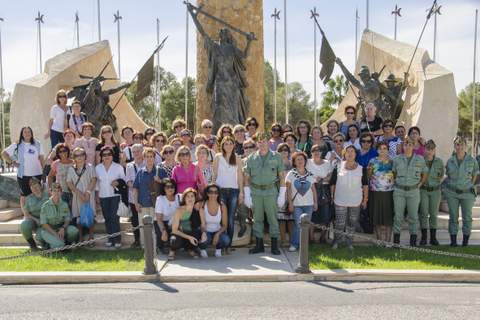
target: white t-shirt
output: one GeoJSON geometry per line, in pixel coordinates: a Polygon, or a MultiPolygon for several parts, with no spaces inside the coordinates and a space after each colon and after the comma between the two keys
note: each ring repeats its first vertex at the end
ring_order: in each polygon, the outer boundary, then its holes
{"type": "Polygon", "coordinates": [[[291,195],[293,199],[294,197],[293,204],[295,206],[314,206],[314,201],[312,187],[315,182],[315,179],[312,173],[308,172],[304,175],[300,175],[294,168],[287,173],[286,181],[291,183],[291,195]]]}
{"type": "Polygon", "coordinates": [[[161,195],[157,197],[155,207],[155,213],[158,214],[163,214],[163,221],[168,221],[168,224],[171,225],[171,220],[174,215],[176,210],[179,206],[179,195],[175,195],[175,200],[173,201],[168,200],[166,196],[161,195]]]}
{"type": "Polygon", "coordinates": [[[360,150],[361,149],[360,140],[359,138],[356,138],[354,142],[353,142],[349,140],[345,142],[343,147],[345,148],[351,145],[352,145],[358,150],[360,150]]]}
{"type": "MultiPolygon", "coordinates": [[[[43,172],[39,157],[41,155],[44,155],[42,146],[39,141],[40,147],[40,154],[38,152],[36,146],[29,143],[23,142],[21,143],[24,144],[24,169],[23,176],[35,176],[42,175],[43,172]]],[[[9,156],[9,157],[14,158],[15,149],[17,148],[17,143],[13,143],[8,147],[5,150],[9,156]]],[[[18,162],[20,162],[19,159],[12,159],[18,162]]]]}
{"type": "MultiPolygon", "coordinates": [[[[307,170],[312,173],[315,179],[316,182],[317,178],[324,179],[332,173],[333,169],[329,161],[324,161],[322,164],[318,165],[312,160],[314,159],[308,159],[306,167],[307,170]]],[[[322,184],[328,184],[329,182],[328,180],[324,180],[322,184]]]]}
{"type": "Polygon", "coordinates": [[[103,163],[97,165],[95,169],[97,178],[97,189],[100,198],[106,198],[111,197],[118,196],[120,195],[115,193],[115,189],[110,184],[115,180],[121,179],[125,181],[125,177],[124,168],[120,164],[113,162],[110,167],[108,171],[104,167],[103,163]]]}
{"type": "Polygon", "coordinates": [[[60,107],[57,105],[55,105],[51,107],[50,114],[50,119],[53,119],[53,121],[51,129],[55,131],[63,133],[64,131],[64,122],[66,118],[66,111],[65,111],[60,107]]]}

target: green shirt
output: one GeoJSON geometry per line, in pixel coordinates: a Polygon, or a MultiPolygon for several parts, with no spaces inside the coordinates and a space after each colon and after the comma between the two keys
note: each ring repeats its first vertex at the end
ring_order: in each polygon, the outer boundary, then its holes
{"type": "Polygon", "coordinates": [[[276,152],[269,151],[264,157],[260,155],[259,150],[249,156],[246,161],[245,172],[250,177],[250,185],[253,195],[275,195],[278,193],[276,184],[279,180],[279,176],[284,170],[284,165],[280,155],[276,152]],[[262,186],[266,187],[271,186],[270,188],[260,188],[257,186],[262,186]]]}
{"type": "Polygon", "coordinates": [[[425,162],[424,158],[418,155],[413,154],[412,157],[408,158],[403,154],[402,154],[393,159],[393,171],[395,174],[395,184],[398,186],[413,186],[417,184],[421,181],[421,173],[428,173],[428,169],[425,162]]]}
{"type": "Polygon", "coordinates": [[[40,217],[41,210],[42,206],[45,202],[49,200],[49,196],[47,191],[43,191],[41,197],[39,198],[33,194],[33,193],[26,197],[24,208],[26,212],[27,210],[33,217],[38,218],[40,217]]]}
{"type": "Polygon", "coordinates": [[[53,203],[52,199],[48,199],[48,201],[44,203],[41,209],[40,220],[41,225],[47,224],[54,228],[60,228],[68,220],[70,220],[70,212],[68,206],[64,201],[60,200],[58,204],[53,203]]]}
{"type": "Polygon", "coordinates": [[[442,181],[445,172],[444,167],[443,161],[440,158],[434,157],[432,161],[428,161],[425,159],[428,171],[428,177],[427,181],[425,185],[427,187],[436,187],[440,185],[442,181]]]}
{"type": "Polygon", "coordinates": [[[472,178],[479,174],[479,166],[476,160],[470,155],[465,155],[463,161],[459,162],[455,154],[448,159],[446,166],[446,171],[447,177],[446,182],[449,187],[462,190],[466,190],[473,187],[472,178]]]}

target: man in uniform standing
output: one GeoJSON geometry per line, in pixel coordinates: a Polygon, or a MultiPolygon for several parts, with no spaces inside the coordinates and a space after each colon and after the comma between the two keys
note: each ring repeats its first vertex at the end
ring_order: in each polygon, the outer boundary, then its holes
{"type": "Polygon", "coordinates": [[[67,242],[72,243],[78,239],[79,231],[75,226],[70,225],[70,212],[67,203],[61,200],[62,189],[59,183],[52,183],[51,188],[51,197],[42,205],[40,216],[40,226],[41,224],[40,235],[41,239],[47,243],[52,248],[62,248],[67,242]]]}
{"type": "Polygon", "coordinates": [[[420,243],[421,246],[427,244],[427,233],[429,227],[430,229],[430,244],[435,246],[440,245],[436,238],[437,222],[437,218],[441,197],[441,184],[445,171],[443,161],[435,155],[436,146],[433,140],[428,140],[425,146],[426,149],[424,158],[428,169],[428,178],[425,184],[420,187],[420,195],[421,199],[420,204],[419,217],[422,236],[420,243]]]}
{"type": "Polygon", "coordinates": [[[407,136],[404,143],[404,154],[398,155],[393,161],[393,171],[395,178],[395,183],[393,196],[394,204],[394,224],[393,228],[394,238],[394,243],[399,244],[402,223],[404,219],[405,208],[407,208],[410,237],[410,246],[417,246],[417,240],[418,212],[420,201],[420,192],[419,188],[425,183],[428,171],[423,157],[413,154],[414,141],[407,136]]]}
{"type": "Polygon", "coordinates": [[[471,232],[472,222],[472,208],[474,204],[476,196],[476,192],[474,184],[479,172],[479,167],[477,161],[470,155],[466,153],[466,142],[464,138],[457,136],[454,140],[454,146],[455,152],[448,160],[446,166],[446,172],[447,176],[446,181],[445,197],[449,208],[449,230],[451,241],[450,246],[457,247],[458,219],[459,206],[462,212],[462,227],[463,239],[462,246],[467,246],[471,232]]]}
{"type": "Polygon", "coordinates": [[[285,178],[283,161],[278,153],[270,151],[268,141],[270,137],[265,133],[257,133],[256,137],[258,150],[247,158],[245,169],[244,189],[245,199],[245,205],[253,210],[254,223],[253,228],[253,232],[256,239],[255,247],[248,252],[252,254],[264,252],[263,236],[264,220],[264,212],[266,215],[269,226],[269,233],[271,237],[271,253],[278,256],[280,253],[277,240],[279,235],[279,227],[277,219],[278,208],[284,206],[286,195],[285,178]]]}
{"type": "Polygon", "coordinates": [[[44,203],[49,200],[48,192],[43,190],[41,183],[38,179],[32,178],[29,182],[32,193],[26,197],[24,205],[22,209],[24,216],[24,218],[20,225],[20,230],[22,235],[28,243],[32,251],[36,251],[38,249],[35,241],[33,237],[33,232],[40,227],[40,218],[41,208],[44,203]]]}

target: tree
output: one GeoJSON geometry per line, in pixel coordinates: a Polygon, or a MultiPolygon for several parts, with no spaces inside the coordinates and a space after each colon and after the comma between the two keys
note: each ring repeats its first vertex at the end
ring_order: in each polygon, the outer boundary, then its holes
{"type": "Polygon", "coordinates": [[[322,95],[323,95],[322,103],[322,107],[334,107],[338,106],[343,99],[347,91],[348,87],[348,83],[343,75],[337,75],[326,83],[327,89],[322,95]]]}
{"type": "MultiPolygon", "coordinates": [[[[473,87],[474,87],[472,82],[460,92],[458,96],[458,114],[459,112],[458,134],[464,137],[469,138],[471,137],[472,127],[472,123],[473,87]]],[[[480,109],[480,83],[476,83],[477,110],[477,114],[476,118],[475,127],[477,145],[480,138],[480,123],[479,114],[478,110],[480,109]]]]}
{"type": "MultiPolygon", "coordinates": [[[[5,146],[1,146],[4,148],[10,145],[12,140],[10,130],[10,116],[11,98],[11,94],[9,93],[5,93],[3,102],[4,106],[5,118],[4,122],[5,124],[5,146]]],[[[2,134],[1,127],[1,123],[0,125],[0,138],[2,134]]],[[[14,138],[14,140],[16,139],[18,138],[14,138]]]]}

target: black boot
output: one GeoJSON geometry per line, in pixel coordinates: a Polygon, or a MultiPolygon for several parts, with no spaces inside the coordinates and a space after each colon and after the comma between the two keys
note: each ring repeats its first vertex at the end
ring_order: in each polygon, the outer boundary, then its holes
{"type": "Polygon", "coordinates": [[[467,235],[463,235],[463,237],[462,246],[464,247],[468,246],[469,238],[471,236],[467,235]]]}
{"type": "Polygon", "coordinates": [[[245,224],[243,225],[242,225],[238,233],[238,238],[242,238],[243,237],[245,233],[247,228],[245,224]]]}
{"type": "Polygon", "coordinates": [[[421,229],[421,240],[419,245],[421,246],[425,246],[427,243],[427,238],[428,232],[427,234],[427,229],[421,229]]]}
{"type": "Polygon", "coordinates": [[[38,251],[38,247],[37,247],[36,243],[33,238],[29,239],[27,241],[30,247],[31,251],[38,251]]]}
{"type": "Polygon", "coordinates": [[[412,247],[416,247],[417,245],[417,235],[410,235],[410,246],[412,247]]]}
{"type": "Polygon", "coordinates": [[[439,244],[438,240],[436,238],[436,231],[438,230],[434,229],[430,229],[430,244],[433,246],[438,246],[439,244]]]}
{"type": "Polygon", "coordinates": [[[396,244],[400,244],[400,234],[394,234],[394,243],[396,244]]]}
{"type": "Polygon", "coordinates": [[[263,240],[262,238],[256,238],[256,242],[255,247],[249,250],[249,254],[252,254],[261,253],[265,251],[264,247],[263,240]]]}
{"type": "Polygon", "coordinates": [[[452,247],[457,247],[457,235],[450,235],[451,242],[450,245],[452,247]]]}
{"type": "Polygon", "coordinates": [[[281,253],[279,249],[278,250],[278,245],[277,238],[271,238],[271,253],[274,255],[280,255],[281,253]]]}

